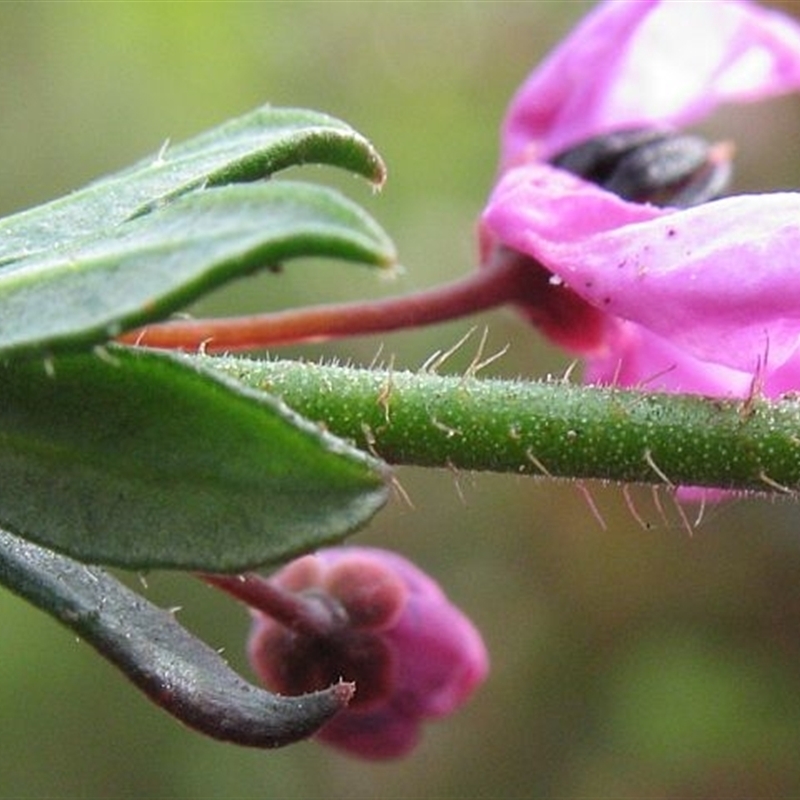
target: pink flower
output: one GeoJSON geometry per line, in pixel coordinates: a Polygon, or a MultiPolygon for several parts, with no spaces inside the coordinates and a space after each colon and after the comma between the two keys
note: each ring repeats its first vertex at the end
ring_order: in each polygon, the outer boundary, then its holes
{"type": "Polygon", "coordinates": [[[503,129],[501,175],[480,221],[484,259],[519,257],[531,259],[532,269],[546,270],[549,287],[536,302],[526,296],[521,309],[555,341],[586,356],[588,381],[718,395],[745,396],[758,373],[769,395],[800,386],[800,194],[782,193],[728,197],[684,210],[630,202],[544,161],[595,136],[632,128],[670,130],[698,121],[722,103],[757,100],[800,88],[800,28],[788,18],[739,0],[686,3],[675,0],[613,0],[600,5],[525,82],[512,101],[503,129]]]}
{"type": "Polygon", "coordinates": [[[451,604],[437,584],[406,559],[384,550],[360,547],[338,547],[298,559],[269,578],[270,585],[319,604],[321,623],[316,631],[289,627],[256,610],[248,651],[252,665],[267,686],[280,693],[297,694],[325,687],[342,679],[356,684],[355,699],[317,734],[322,741],[367,759],[382,759],[403,756],[417,744],[423,720],[449,715],[464,703],[488,674],[488,657],[479,633],[458,608],[451,604]]]}

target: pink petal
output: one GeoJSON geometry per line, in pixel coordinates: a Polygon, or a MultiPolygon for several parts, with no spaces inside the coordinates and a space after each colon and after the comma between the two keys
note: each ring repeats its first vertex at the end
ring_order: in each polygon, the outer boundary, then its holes
{"type": "Polygon", "coordinates": [[[315,555],[308,555],[297,559],[284,566],[275,576],[282,587],[289,590],[297,592],[319,585],[323,575],[323,567],[315,555]]]}
{"type": "Polygon", "coordinates": [[[446,597],[439,584],[408,560],[393,552],[367,547],[350,546],[319,550],[318,557],[330,567],[355,558],[362,562],[371,560],[376,564],[389,569],[405,584],[408,592],[406,604],[394,627],[380,633],[394,651],[398,666],[399,684],[396,688],[396,696],[390,703],[400,716],[421,717],[439,717],[452,713],[468,699],[485,679],[489,670],[489,658],[480,633],[466,615],[446,597]]]}
{"type": "Polygon", "coordinates": [[[326,592],[338,599],[347,612],[351,626],[358,628],[367,628],[374,631],[394,626],[402,614],[408,600],[408,589],[400,577],[387,565],[368,555],[351,554],[350,557],[330,566],[323,584],[326,592]]]}
{"type": "Polygon", "coordinates": [[[610,0],[598,6],[526,81],[512,100],[503,130],[502,167],[506,168],[532,158],[546,160],[569,146],[606,131],[635,126],[682,127],[701,119],[723,102],[757,100],[800,88],[800,28],[788,17],[739,0],[711,0],[702,3],[677,0],[610,0]]]}
{"type": "Polygon", "coordinates": [[[786,193],[737,196],[681,211],[628,203],[592,185],[543,164],[532,163],[508,172],[499,182],[484,213],[483,224],[503,244],[534,257],[584,299],[613,316],[642,325],[697,359],[752,373],[767,359],[774,368],[781,365],[795,352],[800,326],[800,270],[796,267],[800,246],[800,194],[786,193]]]}
{"type": "Polygon", "coordinates": [[[393,647],[399,666],[398,672],[401,676],[396,698],[391,702],[399,712],[413,716],[438,717],[448,715],[465,703],[487,676],[489,669],[488,655],[481,636],[469,619],[455,606],[447,600],[431,604],[428,598],[416,594],[412,591],[407,608],[399,624],[384,637],[393,647]]]}
{"type": "Polygon", "coordinates": [[[417,718],[397,714],[392,708],[375,711],[340,713],[317,734],[317,739],[351,754],[370,760],[381,760],[401,757],[409,753],[418,744],[421,733],[421,721],[417,718]]]}
{"type": "Polygon", "coordinates": [[[751,389],[753,378],[751,374],[694,358],[671,343],[634,323],[626,322],[619,325],[614,339],[603,353],[588,357],[583,379],[590,384],[638,388],[650,391],[699,394],[708,396],[740,398],[746,396],[751,389]]]}
{"type": "Polygon", "coordinates": [[[782,394],[792,393],[796,395],[798,387],[800,387],[800,344],[797,349],[788,360],[776,368],[768,367],[763,383],[763,391],[765,396],[774,398],[782,394]]]}

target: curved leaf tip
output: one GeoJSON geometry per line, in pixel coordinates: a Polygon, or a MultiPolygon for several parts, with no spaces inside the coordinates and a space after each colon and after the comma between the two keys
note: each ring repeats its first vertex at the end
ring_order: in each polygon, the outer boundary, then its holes
{"type": "Polygon", "coordinates": [[[162,709],[190,727],[216,739],[250,747],[275,748],[309,737],[350,702],[356,688],[351,684],[341,682],[320,691],[300,696],[282,697],[247,683],[225,663],[217,652],[184,629],[170,613],[150,603],[99,568],[83,565],[0,530],[0,583],[71,628],[115,666],[162,709]]]}
{"type": "Polygon", "coordinates": [[[336,166],[355,172],[380,185],[386,176],[384,163],[369,141],[345,123],[319,112],[265,107],[182,143],[163,148],[157,155],[51,203],[0,220],[0,353],[15,355],[83,348],[115,337],[119,332],[164,318],[220,284],[286,258],[321,256],[380,266],[392,265],[396,258],[392,242],[367,213],[332,190],[306,183],[261,180],[286,167],[315,163],[336,166]]]}

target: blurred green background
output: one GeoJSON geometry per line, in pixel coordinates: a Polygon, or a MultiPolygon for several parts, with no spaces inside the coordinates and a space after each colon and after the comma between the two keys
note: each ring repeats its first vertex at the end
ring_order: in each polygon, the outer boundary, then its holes
{"type": "MultiPolygon", "coordinates": [[[[747,498],[709,509],[690,531],[667,492],[401,468],[398,475],[414,507],[398,499],[356,540],[397,548],[433,574],[483,629],[493,659],[490,681],[459,716],[428,726],[422,745],[408,760],[365,765],[310,743],[275,752],[249,751],[203,739],[163,715],[72,634],[6,592],[0,593],[0,797],[310,798],[785,797],[800,794],[800,513],[796,504],[747,498]]],[[[351,177],[309,167],[305,175],[335,184],[370,210],[394,237],[406,272],[392,283],[342,264],[292,264],[284,275],[250,278],[197,305],[197,313],[230,313],[408,291],[458,276],[475,265],[474,224],[495,175],[498,123],[514,87],[591,4],[580,2],[200,2],[0,3],[0,213],[8,213],[54,196],[151,152],[263,103],[311,107],[344,118],[372,139],[389,164],[389,183],[379,196],[351,177]]],[[[562,372],[569,362],[509,313],[501,312],[425,330],[287,351],[288,355],[369,363],[379,350],[399,368],[417,368],[433,351],[453,345],[472,325],[489,326],[489,351],[511,344],[509,353],[489,369],[492,375],[533,377],[562,372]]],[[[800,107],[791,97],[754,108],[725,109],[703,128],[708,135],[737,141],[740,191],[799,186],[798,134],[800,107]]],[[[248,621],[241,607],[185,576],[153,573],[140,588],[153,602],[182,607],[178,617],[247,673],[242,651],[248,621]]],[[[456,373],[471,361],[477,337],[448,363],[456,373]]]]}

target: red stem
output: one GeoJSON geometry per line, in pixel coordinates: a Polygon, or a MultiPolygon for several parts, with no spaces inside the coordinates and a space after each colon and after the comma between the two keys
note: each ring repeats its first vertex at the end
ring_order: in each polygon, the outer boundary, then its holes
{"type": "Polygon", "coordinates": [[[199,573],[198,577],[210,585],[220,589],[249,606],[264,613],[286,627],[301,633],[313,636],[324,636],[340,623],[334,611],[323,602],[312,598],[307,598],[274,585],[261,576],[254,573],[231,575],[199,573]]]}
{"type": "Polygon", "coordinates": [[[261,315],[201,320],[182,320],[156,324],[128,332],[119,338],[122,342],[144,346],[173,349],[216,351],[236,351],[402,329],[427,325],[461,317],[518,300],[524,293],[526,275],[518,260],[500,258],[456,281],[424,291],[386,299],[315,306],[261,315]]]}

